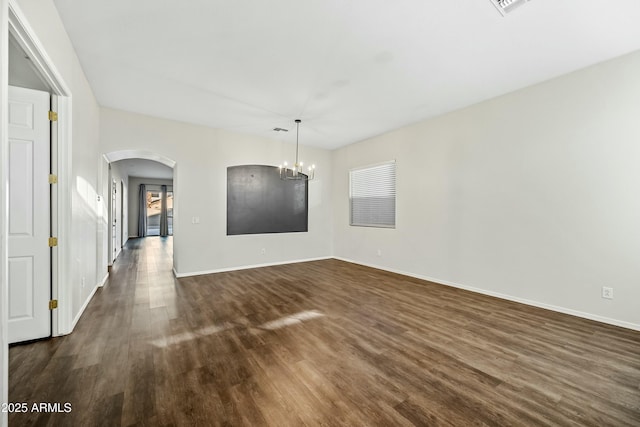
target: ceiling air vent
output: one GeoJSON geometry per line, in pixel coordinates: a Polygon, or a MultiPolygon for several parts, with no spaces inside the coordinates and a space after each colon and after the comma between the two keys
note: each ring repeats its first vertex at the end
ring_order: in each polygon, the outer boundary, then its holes
{"type": "Polygon", "coordinates": [[[530,0],[490,0],[492,4],[496,7],[503,16],[512,11],[523,4],[530,0]]]}

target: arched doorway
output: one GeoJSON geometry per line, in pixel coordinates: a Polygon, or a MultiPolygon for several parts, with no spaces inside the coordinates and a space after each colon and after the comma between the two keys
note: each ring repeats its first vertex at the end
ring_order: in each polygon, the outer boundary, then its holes
{"type": "Polygon", "coordinates": [[[165,237],[173,235],[173,215],[175,195],[177,191],[174,184],[176,161],[155,152],[140,150],[122,150],[103,154],[105,165],[101,174],[103,193],[106,199],[104,232],[99,256],[102,262],[106,259],[110,269],[129,238],[140,238],[148,236],[160,236],[165,237]],[[161,231],[161,220],[165,226],[161,231]]]}

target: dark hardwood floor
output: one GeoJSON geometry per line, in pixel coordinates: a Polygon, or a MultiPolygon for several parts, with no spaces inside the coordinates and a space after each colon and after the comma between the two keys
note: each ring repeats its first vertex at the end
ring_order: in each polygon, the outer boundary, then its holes
{"type": "Polygon", "coordinates": [[[97,292],[72,335],[10,348],[10,402],[71,402],[71,413],[11,413],[9,425],[119,425],[286,426],[521,425],[640,426],[640,333],[334,260],[311,262],[177,279],[171,273],[172,240],[150,238],[131,240],[115,264],[109,282],[97,292]]]}

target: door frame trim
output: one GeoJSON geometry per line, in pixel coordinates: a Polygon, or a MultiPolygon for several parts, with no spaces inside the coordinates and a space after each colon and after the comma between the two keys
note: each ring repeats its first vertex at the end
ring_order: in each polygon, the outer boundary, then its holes
{"type": "Polygon", "coordinates": [[[111,165],[109,165],[109,199],[110,197],[109,206],[109,226],[110,230],[109,237],[109,266],[113,266],[119,253],[117,246],[117,183],[115,178],[113,177],[112,172],[111,165]]]}
{"type": "MultiPolygon", "coordinates": [[[[16,0],[8,0],[8,31],[30,58],[35,68],[50,87],[53,100],[52,105],[57,105],[58,118],[57,127],[57,153],[52,152],[52,172],[58,176],[57,193],[56,199],[51,201],[52,234],[58,237],[58,246],[53,248],[51,268],[52,276],[51,297],[58,300],[58,308],[52,312],[52,336],[58,336],[70,333],[73,329],[72,318],[71,270],[70,266],[71,254],[70,240],[71,232],[72,147],[72,97],[71,90],[62,77],[18,5],[16,0]]],[[[0,184],[4,189],[7,183],[4,173],[0,184]]],[[[7,142],[3,138],[2,145],[4,150],[7,142]]],[[[9,321],[4,314],[3,322],[9,321]]],[[[2,126],[6,126],[4,115],[2,126]]],[[[7,244],[4,238],[2,244],[7,244]]]]}
{"type": "MultiPolygon", "coordinates": [[[[125,187],[125,183],[123,179],[120,179],[120,218],[119,216],[120,222],[120,251],[124,248],[125,241],[124,236],[125,238],[125,234],[124,223],[125,225],[124,216],[124,206],[126,201],[125,198],[125,193],[124,191],[125,187]]],[[[127,224],[128,226],[128,221],[127,224]]],[[[128,230],[127,233],[128,235],[128,230]]]]}

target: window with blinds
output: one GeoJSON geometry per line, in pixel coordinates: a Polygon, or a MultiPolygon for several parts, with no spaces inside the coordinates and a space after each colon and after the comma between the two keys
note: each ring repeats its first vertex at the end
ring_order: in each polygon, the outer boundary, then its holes
{"type": "Polygon", "coordinates": [[[350,225],[372,227],[395,228],[396,200],[396,165],[394,161],[377,165],[350,170],[350,225]]]}

